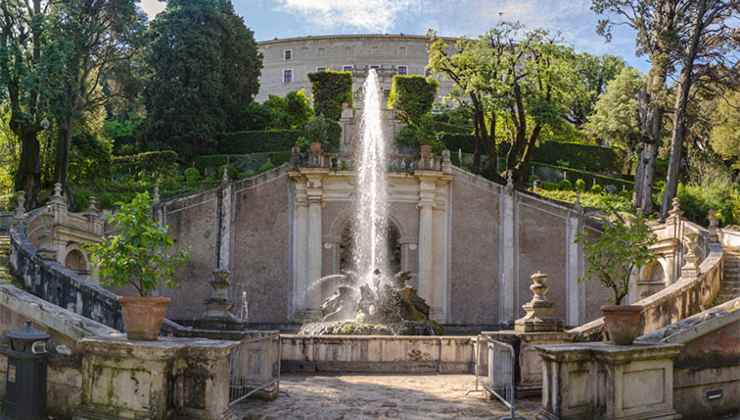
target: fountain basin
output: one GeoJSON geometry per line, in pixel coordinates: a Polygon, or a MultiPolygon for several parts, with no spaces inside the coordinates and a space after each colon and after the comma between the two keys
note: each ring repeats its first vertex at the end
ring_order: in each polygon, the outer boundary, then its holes
{"type": "Polygon", "coordinates": [[[477,340],[476,336],[384,336],[380,335],[366,336],[331,336],[281,335],[282,357],[282,371],[287,372],[354,372],[379,373],[473,373],[474,369],[477,340]]]}

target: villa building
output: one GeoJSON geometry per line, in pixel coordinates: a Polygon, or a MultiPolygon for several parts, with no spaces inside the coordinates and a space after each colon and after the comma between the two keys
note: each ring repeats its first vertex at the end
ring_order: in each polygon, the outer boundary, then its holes
{"type": "MultiPolygon", "coordinates": [[[[256,99],[261,102],[267,99],[269,95],[285,96],[289,92],[304,89],[310,95],[311,84],[308,78],[309,73],[331,70],[340,71],[351,71],[369,68],[381,69],[393,74],[416,74],[423,75],[427,73],[429,39],[425,36],[398,34],[364,34],[362,35],[341,35],[311,36],[270,40],[259,43],[259,49],[263,56],[263,67],[259,92],[256,99]]],[[[437,98],[441,98],[448,94],[453,85],[449,80],[441,79],[437,98]]],[[[386,93],[390,90],[390,77],[383,80],[383,88],[386,93]]],[[[444,38],[453,47],[456,38],[444,38]]]]}

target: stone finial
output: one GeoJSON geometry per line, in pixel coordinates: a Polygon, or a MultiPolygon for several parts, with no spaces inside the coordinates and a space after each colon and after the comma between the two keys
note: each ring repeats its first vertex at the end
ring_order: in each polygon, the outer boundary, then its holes
{"type": "Polygon", "coordinates": [[[584,210],[583,209],[581,202],[581,192],[579,191],[576,192],[576,197],[574,205],[574,209],[577,210],[575,211],[580,213],[584,210]]]}
{"type": "Polygon", "coordinates": [[[681,217],[683,213],[680,207],[680,201],[678,197],[674,197],[672,200],[672,206],[670,210],[669,209],[669,214],[670,218],[674,221],[678,221],[681,217]]]}
{"type": "Polygon", "coordinates": [[[98,211],[98,205],[96,197],[91,195],[89,199],[88,212],[93,213],[97,213],[98,211]]]}
{"type": "Polygon", "coordinates": [[[56,205],[58,210],[60,207],[66,207],[66,201],[63,196],[63,187],[61,183],[58,182],[54,184],[54,190],[53,195],[50,200],[50,204],[56,205]]]}
{"type": "Polygon", "coordinates": [[[155,205],[159,203],[161,199],[160,192],[159,182],[158,179],[154,186],[152,201],[155,205]]]}
{"type": "Polygon", "coordinates": [[[549,288],[547,282],[548,276],[540,272],[536,272],[530,277],[532,282],[530,289],[533,295],[532,299],[521,307],[526,311],[525,316],[515,321],[515,331],[520,332],[539,332],[556,331],[561,328],[561,321],[553,316],[554,304],[546,299],[549,288]]]}
{"type": "Polygon", "coordinates": [[[23,191],[19,191],[18,194],[17,200],[17,204],[15,210],[15,217],[18,218],[23,218],[26,212],[25,205],[25,192],[23,191]]]}
{"type": "Polygon", "coordinates": [[[513,193],[514,190],[513,175],[510,171],[507,177],[507,183],[505,189],[507,193],[513,193]]]}
{"type": "Polygon", "coordinates": [[[230,180],[229,174],[228,171],[228,166],[224,166],[222,176],[222,182],[225,184],[229,182],[230,180]]]}
{"type": "Polygon", "coordinates": [[[54,184],[54,197],[62,197],[62,191],[63,187],[61,183],[58,182],[54,184]]]}
{"type": "Polygon", "coordinates": [[[697,277],[699,273],[698,238],[699,234],[691,230],[687,230],[685,234],[687,240],[686,243],[686,252],[684,256],[684,264],[681,269],[681,277],[697,277]]]}
{"type": "Polygon", "coordinates": [[[204,320],[238,321],[230,311],[233,305],[229,296],[229,288],[231,284],[229,278],[231,274],[229,270],[223,269],[218,269],[213,272],[213,277],[210,283],[212,290],[210,297],[205,301],[206,307],[206,311],[202,318],[204,320]]]}
{"type": "Polygon", "coordinates": [[[710,242],[719,242],[719,219],[717,215],[717,211],[711,208],[708,212],[709,227],[708,230],[709,231],[708,238],[710,242]]]}

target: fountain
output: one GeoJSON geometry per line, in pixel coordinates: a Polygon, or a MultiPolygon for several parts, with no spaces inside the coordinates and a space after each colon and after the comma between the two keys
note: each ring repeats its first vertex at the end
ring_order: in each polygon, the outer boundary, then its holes
{"type": "Polygon", "coordinates": [[[371,69],[363,86],[364,100],[360,142],[355,146],[356,187],[353,224],[353,270],[317,279],[309,288],[314,289],[328,281],[338,283],[337,291],[321,304],[321,321],[304,324],[300,333],[308,335],[337,334],[433,335],[442,333],[439,325],[429,319],[429,307],[426,303],[407,282],[414,276],[408,272],[400,272],[389,276],[390,266],[388,259],[388,219],[386,165],[387,159],[385,139],[382,128],[382,92],[376,71],[371,69]]]}

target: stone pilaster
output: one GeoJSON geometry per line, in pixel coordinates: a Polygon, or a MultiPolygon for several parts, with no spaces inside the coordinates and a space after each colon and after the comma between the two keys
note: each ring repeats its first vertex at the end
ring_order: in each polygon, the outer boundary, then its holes
{"type": "Polygon", "coordinates": [[[567,252],[566,281],[566,324],[574,326],[584,322],[585,302],[585,292],[583,283],[578,280],[583,275],[584,258],[582,245],[576,243],[577,236],[583,229],[583,210],[580,204],[580,193],[575,206],[569,214],[566,227],[567,228],[566,239],[567,252]]]}
{"type": "Polygon", "coordinates": [[[223,186],[220,191],[221,196],[220,198],[219,217],[220,221],[219,232],[219,251],[218,266],[220,270],[230,270],[231,242],[232,208],[232,185],[228,179],[228,175],[225,168],[223,186]]]}
{"type": "Polygon", "coordinates": [[[514,303],[515,299],[516,271],[516,228],[515,209],[517,194],[510,176],[502,194],[500,194],[500,244],[501,248],[500,255],[500,267],[501,275],[499,287],[500,292],[499,297],[499,323],[510,323],[514,321],[515,313],[514,303]]]}
{"type": "Polygon", "coordinates": [[[433,209],[436,190],[435,179],[426,177],[420,177],[419,202],[418,201],[419,215],[419,241],[418,248],[419,264],[418,275],[419,295],[432,305],[433,299],[433,277],[434,273],[433,250],[434,245],[433,238],[433,209]]]}
{"type": "Polygon", "coordinates": [[[306,309],[307,304],[306,295],[308,284],[307,280],[308,248],[308,202],[305,182],[296,181],[295,186],[293,226],[293,283],[294,287],[293,298],[293,313],[306,309]]]}
{"type": "Polygon", "coordinates": [[[310,285],[322,277],[322,255],[323,251],[322,234],[322,199],[323,195],[322,180],[325,173],[322,171],[307,174],[307,182],[306,187],[308,210],[307,236],[308,240],[307,282],[307,299],[309,308],[317,308],[320,304],[321,297],[319,291],[310,291],[310,285]]]}

